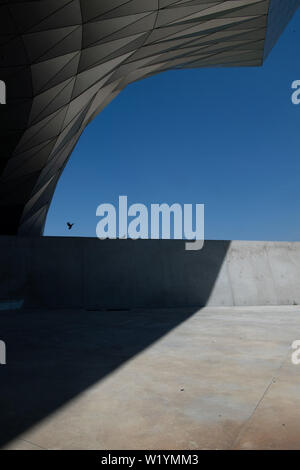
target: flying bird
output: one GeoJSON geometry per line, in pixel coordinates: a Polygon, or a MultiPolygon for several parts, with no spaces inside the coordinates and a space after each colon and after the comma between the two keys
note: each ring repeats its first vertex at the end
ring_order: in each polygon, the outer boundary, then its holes
{"type": "Polygon", "coordinates": [[[71,230],[74,224],[75,223],[70,224],[72,223],[67,222],[68,229],[71,230]]]}

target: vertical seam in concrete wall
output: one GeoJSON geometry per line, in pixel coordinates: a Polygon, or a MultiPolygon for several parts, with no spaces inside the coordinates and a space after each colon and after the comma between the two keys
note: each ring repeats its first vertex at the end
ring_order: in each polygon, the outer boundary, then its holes
{"type": "Polygon", "coordinates": [[[231,293],[233,306],[237,305],[236,304],[233,287],[228,264],[230,259],[230,255],[229,257],[231,251],[232,241],[230,241],[230,244],[227,250],[227,253],[226,251],[225,242],[223,246],[224,246],[225,258],[224,262],[226,266],[226,270],[231,293]]]}
{"type": "Polygon", "coordinates": [[[273,286],[275,293],[276,303],[278,306],[278,297],[277,292],[276,285],[272,269],[269,257],[269,252],[268,245],[265,245],[264,248],[266,252],[267,261],[271,276],[273,284],[273,286]]]}

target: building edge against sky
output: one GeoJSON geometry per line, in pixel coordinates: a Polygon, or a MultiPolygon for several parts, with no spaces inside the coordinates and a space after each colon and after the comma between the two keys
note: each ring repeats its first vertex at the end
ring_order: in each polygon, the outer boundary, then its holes
{"type": "Polygon", "coordinates": [[[135,2],[116,1],[112,10],[110,2],[59,1],[60,8],[45,0],[42,11],[35,3],[25,5],[15,2],[1,6],[1,21],[6,40],[2,46],[4,59],[0,78],[6,81],[8,97],[7,105],[0,108],[4,132],[4,149],[1,168],[0,187],[0,234],[42,235],[48,210],[57,182],[72,151],[85,127],[127,84],[165,70],[219,66],[260,66],[299,5],[299,1],[284,2],[276,0],[239,0],[210,5],[201,1],[186,6],[186,2],[162,1],[159,9],[157,0],[135,2]]]}

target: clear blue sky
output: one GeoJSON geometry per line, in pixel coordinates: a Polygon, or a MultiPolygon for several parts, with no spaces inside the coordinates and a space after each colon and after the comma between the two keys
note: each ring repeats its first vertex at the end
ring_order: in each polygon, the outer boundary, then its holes
{"type": "Polygon", "coordinates": [[[284,240],[300,240],[300,107],[291,103],[291,82],[300,79],[300,12],[299,10],[262,68],[204,69],[167,72],[129,86],[87,127],[69,161],[59,182],[48,214],[45,235],[96,236],[96,207],[102,203],[117,203],[118,195],[128,195],[128,203],[145,203],[149,208],[151,203],[205,203],[205,239],[284,240]],[[76,223],[70,233],[66,227],[67,221],[76,223]]]}

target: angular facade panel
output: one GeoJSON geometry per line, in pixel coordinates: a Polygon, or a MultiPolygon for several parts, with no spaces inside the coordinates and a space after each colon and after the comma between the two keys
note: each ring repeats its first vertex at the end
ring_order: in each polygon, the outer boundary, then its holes
{"type": "Polygon", "coordinates": [[[128,84],[166,70],[205,67],[260,66],[299,5],[300,0],[107,0],[43,0],[26,2],[14,1],[0,3],[0,78],[7,84],[7,104],[0,107],[1,119],[2,147],[0,167],[0,234],[42,235],[48,209],[58,180],[71,153],[86,125],[128,84]]]}

